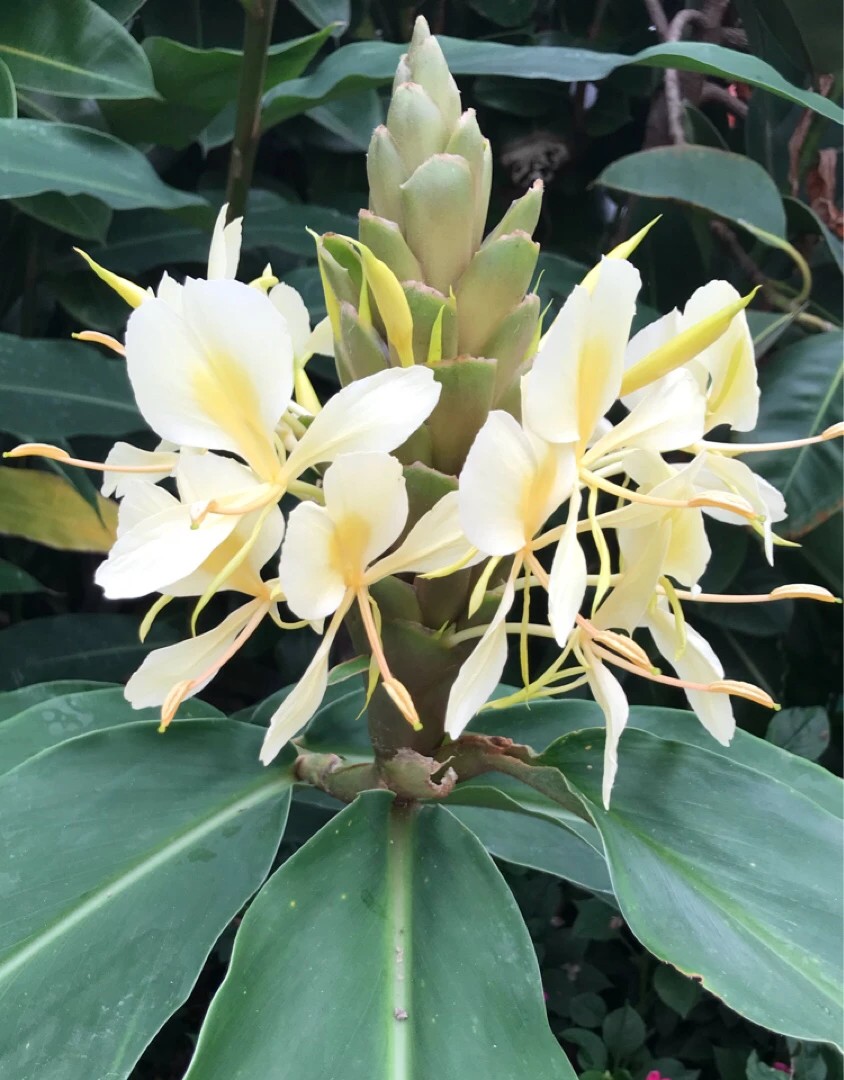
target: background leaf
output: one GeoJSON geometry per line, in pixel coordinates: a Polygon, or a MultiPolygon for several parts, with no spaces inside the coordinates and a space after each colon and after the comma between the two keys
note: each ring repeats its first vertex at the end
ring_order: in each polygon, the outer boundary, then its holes
{"type": "Polygon", "coordinates": [[[115,209],[131,209],[141,207],[175,208],[202,205],[203,199],[169,186],[160,179],[142,153],[109,135],[79,126],[39,120],[0,120],[0,141],[5,151],[0,165],[0,199],[27,196],[53,191],[69,195],[90,194],[115,209]]]}
{"type": "Polygon", "coordinates": [[[193,721],[177,726],[163,739],[150,724],[130,725],[72,739],[33,758],[0,780],[0,830],[4,849],[15,854],[7,863],[3,889],[4,923],[0,938],[0,1008],[3,1030],[16,1036],[0,1043],[0,1067],[9,1076],[49,1076],[58,1080],[115,1080],[126,1077],[152,1035],[189,992],[217,936],[265,877],[285,825],[291,782],[289,767],[262,768],[256,759],[261,736],[254,728],[229,722],[193,721]],[[93,1031],[97,1039],[77,1039],[77,1033],[93,1031]]]}
{"type": "Polygon", "coordinates": [[[669,199],[692,205],[736,222],[743,220],[777,236],[785,236],[785,213],[777,188],[763,168],[746,157],[709,147],[697,146],[674,146],[647,150],[621,158],[610,165],[598,177],[598,183],[611,189],[655,199],[669,199]]]}
{"type": "Polygon", "coordinates": [[[8,66],[17,85],[27,90],[44,91],[72,97],[133,98],[155,96],[155,90],[149,65],[141,48],[121,25],[92,0],[39,0],[36,19],[32,9],[20,4],[5,4],[0,15],[0,57],[8,66]]]}
{"type": "Polygon", "coordinates": [[[36,469],[0,466],[0,533],[20,537],[60,550],[72,551],[107,552],[114,542],[116,534],[117,504],[98,495],[95,508],[61,476],[36,469]]]}
{"type": "Polygon", "coordinates": [[[841,1033],[840,968],[842,954],[838,886],[841,879],[840,820],[788,787],[723,757],[633,730],[623,734],[620,767],[609,812],[601,808],[601,740],[594,731],[566,736],[551,746],[538,763],[559,767],[573,789],[581,793],[604,840],[616,898],[632,931],[652,952],[698,980],[737,1011],[757,1023],[800,1039],[836,1042],[841,1033]]]}

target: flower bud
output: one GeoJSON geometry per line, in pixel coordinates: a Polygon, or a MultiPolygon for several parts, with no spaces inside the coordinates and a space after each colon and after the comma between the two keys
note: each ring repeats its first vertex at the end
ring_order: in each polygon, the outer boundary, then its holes
{"type": "Polygon", "coordinates": [[[435,377],[442,387],[440,398],[429,418],[426,425],[431,434],[434,468],[446,474],[458,475],[471,445],[490,412],[495,384],[496,364],[491,360],[460,357],[452,361],[445,361],[434,369],[435,377]]]}
{"type": "Polygon", "coordinates": [[[402,219],[400,185],[406,178],[399,154],[391,135],[387,128],[381,124],[373,133],[367,155],[367,172],[370,191],[370,207],[373,212],[383,218],[394,221],[401,227],[402,219]]]}
{"type": "Polygon", "coordinates": [[[413,323],[413,350],[415,363],[427,363],[430,357],[435,362],[452,359],[457,355],[457,329],[456,306],[453,296],[448,298],[433,288],[416,281],[404,283],[404,289],[411,312],[413,323]],[[431,336],[439,318],[439,341],[438,356],[431,357],[431,336]]]}
{"type": "Polygon", "coordinates": [[[469,263],[473,249],[473,180],[470,168],[465,159],[454,155],[438,154],[425,161],[402,186],[401,193],[406,240],[422,265],[426,283],[444,293],[455,283],[469,263]]]}
{"type": "Polygon", "coordinates": [[[497,406],[509,387],[518,380],[521,368],[532,355],[540,313],[540,300],[537,294],[531,293],[506,316],[480,349],[480,355],[497,361],[496,379],[493,404],[497,406]]]}
{"type": "Polygon", "coordinates": [[[483,136],[477,123],[475,110],[469,109],[460,119],[451,136],[446,147],[446,153],[463,157],[468,163],[472,175],[473,187],[473,247],[477,247],[481,242],[488,212],[492,175],[492,161],[489,141],[483,136]]]}
{"type": "Polygon", "coordinates": [[[440,111],[422,87],[415,83],[405,83],[396,88],[387,114],[387,127],[398,151],[406,177],[411,175],[416,168],[429,158],[444,151],[448,138],[448,131],[440,111]]]}
{"type": "Polygon", "coordinates": [[[438,42],[432,35],[424,18],[417,18],[408,52],[400,61],[397,80],[401,74],[402,81],[413,81],[422,86],[439,110],[448,129],[456,125],[461,113],[460,95],[438,42]]]}
{"type": "Polygon", "coordinates": [[[531,236],[537,225],[541,208],[544,187],[541,180],[537,179],[523,196],[513,201],[497,225],[487,237],[484,243],[484,247],[500,237],[513,232],[522,231],[531,236]]]}
{"type": "Polygon", "coordinates": [[[394,221],[379,217],[367,210],[361,210],[359,216],[359,240],[368,247],[376,257],[385,263],[392,271],[400,282],[422,280],[422,270],[418,261],[408,246],[399,227],[394,221]]]}
{"type": "Polygon", "coordinates": [[[521,302],[533,276],[540,248],[526,233],[516,232],[496,239],[478,250],[456,287],[459,334],[459,351],[474,355],[484,355],[483,346],[497,328],[505,314],[521,302]]]}
{"type": "Polygon", "coordinates": [[[390,366],[390,360],[383,343],[376,331],[362,323],[355,308],[351,304],[343,303],[340,309],[340,336],[336,344],[338,368],[341,384],[345,385],[354,380],[364,378],[390,366]]]}

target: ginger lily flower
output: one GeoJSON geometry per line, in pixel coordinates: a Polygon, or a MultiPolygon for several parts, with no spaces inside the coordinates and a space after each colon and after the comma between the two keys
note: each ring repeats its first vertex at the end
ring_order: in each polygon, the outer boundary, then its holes
{"type": "Polygon", "coordinates": [[[457,498],[448,494],[415,524],[401,545],[390,554],[377,558],[393,545],[406,526],[409,506],[401,463],[387,453],[370,452],[345,454],[329,467],[324,476],[325,506],[303,503],[291,513],[279,566],[279,581],[289,607],[301,618],[312,622],[331,617],[320,646],[303,677],[273,716],[261,753],[261,761],[268,764],[314,714],[326,692],[330,647],[348,610],[356,603],[374,662],[387,693],[410,724],[418,728],[421,724],[407,689],[392,675],[381,643],[376,610],[368,589],[381,578],[398,573],[427,573],[471,557],[470,545],[459,530],[457,498]]]}

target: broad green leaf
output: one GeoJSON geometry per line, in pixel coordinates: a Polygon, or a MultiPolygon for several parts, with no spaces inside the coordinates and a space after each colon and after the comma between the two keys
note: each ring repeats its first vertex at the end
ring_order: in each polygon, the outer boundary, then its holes
{"type": "MultiPolygon", "coordinates": [[[[777,442],[815,435],[842,419],[842,350],[844,335],[838,330],[809,336],[776,352],[764,365],[760,377],[762,392],[759,419],[755,430],[741,435],[742,442],[777,442]]],[[[776,529],[791,538],[802,536],[834,514],[842,506],[842,448],[840,439],[797,449],[755,454],[746,457],[747,463],[780,490],[786,499],[788,519],[776,529]]]]}
{"type": "Polygon", "coordinates": [[[699,981],[736,1011],[764,1027],[805,1040],[838,1042],[842,1029],[840,884],[843,876],[840,815],[825,812],[789,786],[716,754],[631,729],[622,736],[619,768],[609,812],[601,804],[602,739],[596,730],[565,736],[550,747],[539,761],[559,768],[573,790],[580,793],[603,838],[616,897],[629,928],[652,953],[699,981]]]}
{"type": "Polygon", "coordinates": [[[548,1027],[533,947],[513,899],[488,855],[471,833],[441,807],[394,809],[390,793],[369,791],[333,819],[273,875],[247,912],[237,937],[229,972],[206,1018],[186,1080],[322,1080],[333,1075],[349,1080],[421,1080],[464,1077],[470,1061],[473,1074],[494,1080],[529,1077],[533,1080],[573,1080],[574,1075],[548,1027]]]}
{"type": "Polygon", "coordinates": [[[762,167],[745,156],[709,147],[688,145],[656,148],[639,152],[616,160],[599,175],[597,183],[614,190],[655,199],[668,199],[692,205],[738,223],[745,221],[777,236],[785,236],[785,212],[776,186],[762,167]]]}
{"type": "MultiPolygon", "coordinates": [[[[109,728],[145,721],[156,729],[160,721],[160,711],[153,708],[135,710],[125,699],[122,687],[108,687],[67,693],[33,705],[3,721],[0,725],[0,775],[10,771],[37,754],[67,740],[109,728]]],[[[226,719],[217,709],[193,697],[181,705],[174,723],[181,719],[226,719]]]]}
{"type": "MultiPolygon", "coordinates": [[[[694,71],[754,86],[814,110],[840,124],[844,122],[842,108],[818,94],[790,84],[772,66],[757,58],[716,45],[692,42],[660,44],[630,55],[554,46],[519,46],[442,37],[438,38],[454,75],[492,75],[566,82],[597,81],[626,64],[694,71]]],[[[405,46],[371,41],[348,44],[329,56],[312,74],[277,87],[265,95],[262,122],[265,128],[343,94],[391,82],[405,46]]],[[[216,127],[210,145],[218,145],[230,139],[231,124],[216,127]]]]}
{"type": "Polygon", "coordinates": [[[138,639],[138,619],[131,615],[74,613],[36,618],[0,630],[0,690],[11,690],[26,684],[61,679],[98,679],[117,682],[124,681],[138,666],[148,652],[153,648],[172,643],[173,635],[156,624],[142,644],[138,639]]]}
{"type": "Polygon", "coordinates": [[[314,241],[306,230],[306,226],[319,233],[336,232],[357,236],[357,222],[354,217],[331,208],[291,202],[271,192],[261,190],[252,193],[249,210],[244,220],[244,245],[253,248],[276,248],[287,253],[309,257],[315,257],[314,241]]]}
{"type": "Polygon", "coordinates": [[[4,148],[0,164],[0,199],[35,195],[50,191],[71,195],[86,194],[96,197],[114,209],[149,207],[171,209],[204,204],[200,197],[169,186],[162,181],[142,153],[107,134],[76,125],[29,119],[21,120],[0,119],[0,144],[4,148]]]}
{"type": "Polygon", "coordinates": [[[0,534],[19,537],[60,550],[98,552],[107,552],[115,540],[117,517],[116,503],[98,496],[97,510],[61,476],[40,469],[0,466],[0,534]]]}
{"type": "Polygon", "coordinates": [[[4,3],[0,17],[0,57],[9,67],[17,85],[27,90],[44,91],[70,97],[137,98],[153,96],[155,92],[150,67],[141,47],[120,24],[92,0],[39,0],[37,13],[23,3],[4,3]]]}
{"type": "Polygon", "coordinates": [[[161,737],[150,724],[129,725],[75,738],[42,753],[0,779],[0,835],[5,853],[3,919],[0,937],[0,1073],[5,1077],[48,1077],[57,1080],[124,1080],[156,1031],[188,995],[217,937],[265,878],[284,830],[292,779],[289,764],[264,769],[257,761],[260,733],[245,725],[214,720],[185,722],[161,737]]]}
{"type": "Polygon", "coordinates": [[[817,74],[836,73],[840,71],[844,57],[842,50],[842,36],[844,32],[841,6],[828,0],[779,0],[790,13],[799,33],[802,43],[813,69],[817,74]]]}
{"type": "Polygon", "coordinates": [[[448,808],[481,842],[490,854],[505,861],[539,870],[570,881],[591,891],[609,893],[612,889],[603,853],[576,833],[560,825],[552,811],[546,815],[528,808],[532,803],[520,803],[493,785],[496,777],[489,776],[489,786],[473,785],[459,785],[447,803],[448,808]]]}
{"type": "Polygon", "coordinates": [[[342,141],[342,148],[346,149],[350,146],[365,152],[368,148],[373,130],[384,121],[383,105],[375,89],[371,88],[310,109],[306,114],[309,118],[342,141]]]}
{"type": "Polygon", "coordinates": [[[107,356],[94,347],[71,341],[27,339],[8,334],[0,334],[0,429],[33,439],[51,440],[85,434],[115,436],[145,429],[145,424],[136,408],[124,362],[107,356]]]}
{"type": "Polygon", "coordinates": [[[775,745],[795,755],[815,762],[828,748],[830,740],[830,724],[828,711],[821,706],[809,706],[783,709],[772,717],[766,732],[766,739],[775,745]]]}
{"type": "MultiPolygon", "coordinates": [[[[144,41],[143,48],[151,66],[155,87],[161,99],[110,104],[104,109],[114,134],[134,143],[159,143],[179,149],[194,140],[219,112],[231,105],[232,116],[243,60],[242,51],[224,48],[198,49],[165,37],[151,36],[144,41]]],[[[265,90],[301,75],[329,34],[331,28],[327,27],[311,35],[269,46],[264,84],[265,90]]]]}
{"type": "Polygon", "coordinates": [[[69,196],[54,192],[45,193],[26,198],[10,200],[14,206],[22,212],[59,230],[84,239],[104,240],[112,218],[112,211],[100,200],[87,195],[69,196]]]}
{"type": "Polygon", "coordinates": [[[44,586],[25,570],[4,559],[0,559],[0,595],[18,595],[48,591],[44,586]]]}
{"type": "Polygon", "coordinates": [[[691,1010],[700,999],[702,995],[702,989],[698,983],[686,977],[674,968],[666,965],[662,965],[657,968],[653,978],[653,986],[660,999],[668,1006],[685,1019],[691,1010]]]}
{"type": "Polygon", "coordinates": [[[106,10],[109,14],[123,24],[127,23],[144,5],[147,0],[97,0],[100,6],[106,10]]]}
{"type": "Polygon", "coordinates": [[[620,1008],[611,1012],[604,1018],[602,1026],[602,1035],[605,1046],[616,1062],[624,1062],[643,1044],[646,1034],[644,1022],[639,1014],[628,1003],[620,1008]]]}
{"type": "Polygon", "coordinates": [[[17,95],[13,78],[7,64],[0,58],[0,118],[6,118],[13,119],[17,117],[17,95]]]}
{"type": "MultiPolygon", "coordinates": [[[[715,741],[705,730],[691,711],[648,706],[632,706],[627,726],[666,739],[686,743],[753,769],[768,777],[785,783],[831,813],[836,813],[840,805],[840,788],[837,780],[830,772],[745,731],[737,730],[730,745],[725,747],[715,741]]],[[[508,737],[542,751],[561,735],[604,726],[603,714],[596,702],[584,700],[541,701],[501,710],[483,712],[472,721],[470,730],[508,737]]],[[[534,793],[524,794],[525,789],[520,785],[506,788],[508,795],[521,801],[534,798],[534,793]]]]}
{"type": "Polygon", "coordinates": [[[68,694],[110,688],[108,683],[94,681],[69,679],[35,684],[0,693],[0,723],[40,703],[68,694]]]}

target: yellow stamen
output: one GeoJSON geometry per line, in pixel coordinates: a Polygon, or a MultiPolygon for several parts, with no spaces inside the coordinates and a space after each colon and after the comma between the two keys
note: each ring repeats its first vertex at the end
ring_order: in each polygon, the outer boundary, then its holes
{"type": "Polygon", "coordinates": [[[359,588],[355,593],[363,625],[372,654],[381,676],[385,691],[415,732],[422,729],[422,724],[410,695],[402,683],[393,676],[388,665],[379,633],[374,620],[369,594],[366,588],[359,588]]]}
{"type": "Polygon", "coordinates": [[[35,456],[90,470],[115,472],[129,474],[148,474],[153,473],[160,474],[165,471],[160,464],[152,465],[118,466],[108,463],[91,461],[72,457],[68,452],[61,448],[49,444],[39,443],[25,443],[3,453],[3,458],[19,458],[35,456]]]}
{"type": "Polygon", "coordinates": [[[592,488],[597,488],[631,502],[645,505],[681,509],[693,509],[709,507],[725,510],[753,520],[758,516],[749,502],[741,497],[724,492],[708,491],[699,492],[687,500],[680,500],[656,496],[625,488],[593,473],[585,469],[581,469],[580,474],[584,482],[592,488]]]}
{"type": "Polygon", "coordinates": [[[166,594],[161,596],[153,603],[141,622],[139,630],[139,641],[144,642],[152,626],[155,619],[162,609],[168,605],[174,597],[166,594]]]}
{"type": "Polygon", "coordinates": [[[591,533],[599,555],[599,571],[595,594],[593,600],[592,611],[593,615],[609,589],[612,568],[609,550],[607,543],[597,517],[597,504],[598,490],[597,486],[592,486],[589,491],[587,503],[587,519],[591,533]]]}
{"type": "Polygon", "coordinates": [[[674,616],[675,628],[678,640],[678,644],[675,654],[675,659],[680,659],[685,652],[687,643],[686,626],[684,615],[678,593],[671,581],[666,577],[660,577],[660,584],[667,598],[674,616]]]}
{"type": "Polygon", "coordinates": [[[484,567],[474,587],[470,596],[468,608],[468,614],[470,618],[474,616],[480,608],[489,585],[489,582],[492,574],[501,561],[501,557],[497,556],[489,559],[484,567]]]}
{"type": "Polygon", "coordinates": [[[119,355],[125,356],[125,347],[116,339],[112,336],[96,331],[90,330],[80,331],[81,332],[72,333],[71,337],[76,340],[86,342],[90,342],[102,345],[110,349],[119,355]]]}

